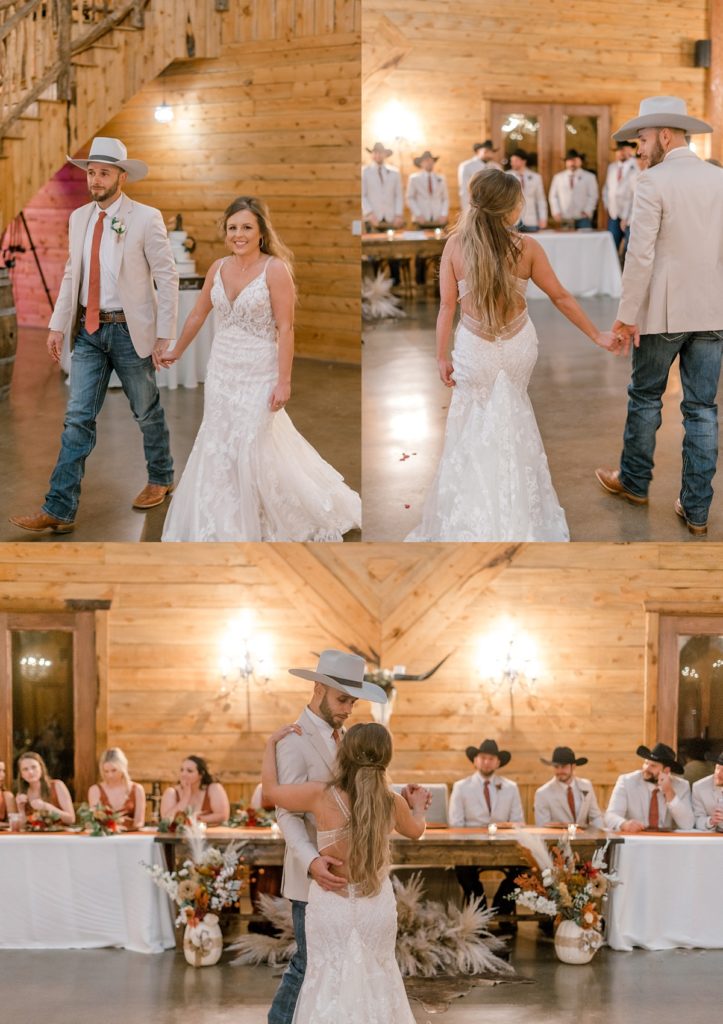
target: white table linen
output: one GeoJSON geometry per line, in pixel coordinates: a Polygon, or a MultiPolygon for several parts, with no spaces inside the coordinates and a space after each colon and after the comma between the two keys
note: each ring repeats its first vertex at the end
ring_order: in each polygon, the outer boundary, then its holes
{"type": "Polygon", "coordinates": [[[629,951],[636,947],[651,950],[679,948],[723,948],[723,836],[678,834],[668,836],[626,835],[624,843],[616,847],[615,862],[620,884],[611,894],[608,916],[607,942],[613,950],[629,951]]]}
{"type": "MultiPolygon", "coordinates": [[[[542,245],[558,278],[566,289],[575,296],[586,297],[597,295],[607,295],[617,298],[621,296],[621,272],[619,260],[611,234],[607,231],[587,231],[565,232],[543,231],[530,236],[542,245]]],[[[527,295],[528,299],[544,298],[544,293],[530,280],[527,295]]]]}
{"type": "Polygon", "coordinates": [[[0,948],[53,949],[116,947],[139,953],[159,953],[176,945],[171,904],[166,893],[154,884],[140,862],[165,866],[161,847],[150,834],[103,837],[55,834],[7,834],[0,837],[0,948]]]}
{"type": "MultiPolygon", "coordinates": [[[[215,326],[213,310],[207,318],[193,342],[178,362],[157,372],[156,378],[159,387],[166,387],[172,390],[179,387],[194,388],[205,380],[206,370],[210,355],[215,326]]],[[[181,333],[182,328],[198,297],[200,289],[182,289],[179,293],[177,336],[181,333]]],[[[68,342],[65,340],[61,356],[61,368],[68,375],[67,382],[69,384],[72,361],[68,342]]],[[[120,388],[121,384],[117,374],[113,371],[109,384],[109,388],[120,388]]]]}

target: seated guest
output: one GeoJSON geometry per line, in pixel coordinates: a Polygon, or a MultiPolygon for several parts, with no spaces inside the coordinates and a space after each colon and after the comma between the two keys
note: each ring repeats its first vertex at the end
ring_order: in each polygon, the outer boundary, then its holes
{"type": "Polygon", "coordinates": [[[575,823],[581,826],[591,826],[600,829],[604,828],[603,815],[597,803],[593,787],[589,780],[575,777],[575,768],[587,763],[588,759],[584,757],[576,758],[574,752],[568,747],[561,746],[554,749],[550,761],[540,757],[542,763],[553,767],[555,777],[536,790],[534,801],[535,824],[540,827],[565,825],[575,823]]]}
{"type": "Polygon", "coordinates": [[[34,811],[55,812],[63,824],[72,825],[75,821],[75,813],[71,797],[67,787],[61,779],[50,779],[44,760],[38,753],[27,751],[18,758],[18,777],[16,802],[18,811],[27,817],[34,811]]]}
{"type": "MultiPolygon", "coordinates": [[[[511,759],[511,752],[499,749],[495,740],[485,739],[479,748],[469,747],[464,751],[476,770],[473,774],[454,783],[449,805],[449,824],[451,828],[477,826],[485,828],[490,824],[524,825],[524,818],[518,786],[515,782],[498,775],[497,771],[507,765],[511,759]]],[[[486,906],[484,888],[479,877],[482,868],[478,866],[457,866],[456,871],[457,877],[467,899],[471,897],[481,897],[482,908],[486,906]]],[[[510,912],[511,904],[505,897],[515,889],[514,877],[519,873],[519,867],[495,869],[504,871],[505,877],[494,897],[494,906],[504,913],[510,912]]]]}
{"type": "Polygon", "coordinates": [[[439,158],[427,150],[421,156],[414,158],[413,162],[419,171],[410,175],[407,185],[407,201],[414,223],[419,226],[443,227],[448,223],[449,202],[446,181],[442,175],[435,173],[434,168],[439,158]]]}
{"type": "Polygon", "coordinates": [[[718,753],[713,774],[701,779],[693,784],[692,791],[692,802],[695,819],[695,828],[702,831],[710,831],[723,832],[723,753],[718,753]]]}
{"type": "Polygon", "coordinates": [[[520,181],[524,201],[524,205],[517,230],[523,233],[533,233],[547,228],[548,210],[542,177],[539,173],[528,168],[530,156],[524,149],[516,149],[509,155],[510,169],[507,173],[511,174],[520,181]]]}
{"type": "Polygon", "coordinates": [[[495,148],[492,139],[488,139],[472,146],[475,156],[464,161],[458,165],[458,182],[461,211],[467,210],[470,202],[469,193],[469,184],[473,176],[481,171],[489,169],[502,169],[501,165],[494,159],[495,148]]]}
{"type": "Polygon", "coordinates": [[[606,828],[627,833],[636,833],[644,830],[657,831],[664,829],[692,830],[694,823],[690,787],[686,781],[672,776],[683,774],[683,767],[676,759],[675,752],[664,743],[657,743],[652,750],[641,744],[637,749],[637,755],[644,759],[641,770],[621,775],[616,782],[605,816],[606,828]]]}
{"type": "Polygon", "coordinates": [[[551,184],[549,194],[550,209],[553,217],[560,222],[573,222],[575,229],[591,228],[598,201],[599,191],[596,176],[582,168],[582,156],[576,149],[569,149],[565,157],[565,170],[554,175],[551,184]]]}
{"type": "Polygon", "coordinates": [[[705,741],[699,738],[693,738],[686,741],[679,746],[679,757],[684,766],[684,777],[691,786],[696,782],[712,774],[713,770],[710,762],[706,760],[706,752],[708,745],[705,741]]]}
{"type": "Polygon", "coordinates": [[[121,748],[110,748],[102,753],[99,763],[102,782],[92,785],[88,792],[88,802],[92,809],[101,804],[109,812],[123,811],[122,827],[127,830],[141,829],[145,821],[146,796],[142,786],[130,779],[127,758],[121,748]]]}
{"type": "Polygon", "coordinates": [[[195,812],[197,819],[210,825],[217,825],[227,820],[230,813],[230,803],[225,790],[221,784],[213,780],[205,760],[199,756],[191,755],[183,761],[180,769],[178,785],[167,789],[163,795],[161,803],[161,818],[172,819],[178,814],[195,812]]]}
{"type": "Polygon", "coordinates": [[[5,789],[6,769],[5,762],[0,760],[0,822],[4,822],[8,820],[8,814],[16,812],[15,800],[11,791],[5,789]]]}

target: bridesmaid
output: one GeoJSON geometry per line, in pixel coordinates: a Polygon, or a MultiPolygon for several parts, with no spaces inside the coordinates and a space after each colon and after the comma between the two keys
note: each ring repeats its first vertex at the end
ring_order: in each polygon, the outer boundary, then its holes
{"type": "Polygon", "coordinates": [[[127,757],[120,748],[110,748],[101,755],[99,765],[102,782],[92,785],[88,792],[88,802],[91,808],[101,805],[109,812],[123,811],[122,826],[126,831],[141,829],[145,822],[146,796],[142,786],[130,779],[127,757]]]}
{"type": "Polygon", "coordinates": [[[230,803],[225,790],[219,782],[213,780],[206,762],[202,757],[191,755],[182,762],[179,774],[179,781],[176,786],[168,788],[163,795],[161,803],[161,818],[172,819],[178,814],[195,811],[197,819],[209,825],[218,825],[226,821],[230,814],[230,803]]]}
{"type": "Polygon", "coordinates": [[[13,794],[9,790],[5,789],[6,769],[5,762],[0,759],[0,822],[7,822],[9,813],[14,813],[16,810],[15,800],[13,794]]]}
{"type": "Polygon", "coordinates": [[[33,810],[40,811],[55,812],[64,826],[75,824],[75,813],[71,797],[67,787],[61,779],[51,779],[44,761],[38,753],[27,751],[21,755],[18,761],[17,809],[27,817],[33,810]]]}

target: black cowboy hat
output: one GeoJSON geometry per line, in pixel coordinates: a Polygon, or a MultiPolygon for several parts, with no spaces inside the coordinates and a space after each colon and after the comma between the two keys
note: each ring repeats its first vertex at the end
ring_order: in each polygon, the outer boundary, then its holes
{"type": "Polygon", "coordinates": [[[661,764],[665,767],[669,767],[674,774],[682,775],[684,772],[684,768],[676,759],[675,751],[668,746],[662,743],[658,743],[651,749],[641,744],[636,751],[637,756],[661,764]]]}
{"type": "Polygon", "coordinates": [[[711,763],[719,765],[723,765],[723,751],[719,752],[717,755],[710,751],[705,755],[705,760],[711,763]]]}
{"type": "Polygon", "coordinates": [[[566,153],[564,159],[566,161],[569,159],[584,159],[583,154],[573,148],[569,148],[566,153]]]}
{"type": "Polygon", "coordinates": [[[546,765],[572,765],[581,766],[589,762],[586,757],[576,758],[572,748],[561,746],[554,749],[550,761],[540,757],[541,762],[546,765]]]}
{"type": "Polygon", "coordinates": [[[486,754],[498,757],[500,762],[500,767],[504,767],[511,759],[511,752],[504,750],[499,750],[496,741],[491,739],[485,739],[482,743],[479,748],[472,746],[466,747],[465,754],[472,763],[478,754],[486,754]]]}
{"type": "Polygon", "coordinates": [[[436,163],[440,156],[434,156],[429,150],[425,150],[420,156],[413,159],[413,163],[418,167],[422,167],[421,166],[422,161],[426,158],[430,158],[436,163]]]}
{"type": "Polygon", "coordinates": [[[497,147],[495,147],[491,139],[487,139],[482,142],[475,143],[472,147],[474,152],[476,152],[481,149],[489,149],[493,151],[493,152],[497,152],[497,147]]]}
{"type": "Polygon", "coordinates": [[[620,150],[626,148],[634,148],[637,146],[637,142],[634,140],[629,140],[625,141],[621,141],[617,142],[615,149],[620,150]]]}

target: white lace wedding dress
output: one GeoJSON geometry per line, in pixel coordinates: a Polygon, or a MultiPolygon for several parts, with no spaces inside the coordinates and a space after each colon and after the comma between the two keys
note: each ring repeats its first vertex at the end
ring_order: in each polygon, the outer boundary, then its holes
{"type": "MultiPolygon", "coordinates": [[[[548,463],[527,389],[537,357],[537,334],[525,307],[496,337],[482,323],[463,312],[455,334],[453,358],[455,384],[448,413],[443,452],[431,489],[426,497],[421,524],[406,537],[406,541],[569,541],[565,516],[551,482],[548,463]]],[[[458,282],[460,301],[468,291],[463,278],[458,282]]],[[[527,282],[519,281],[518,287],[523,297],[527,282]]]]}
{"type": "Polygon", "coordinates": [[[172,499],[162,535],[162,541],[341,541],[342,534],[361,525],[361,498],[345,484],[341,475],[297,432],[286,411],[271,412],[268,403],[278,376],[276,333],[266,275],[269,259],[263,269],[230,303],[218,269],[210,295],[218,319],[205,383],[204,418],[179,484],[172,499]]]}

